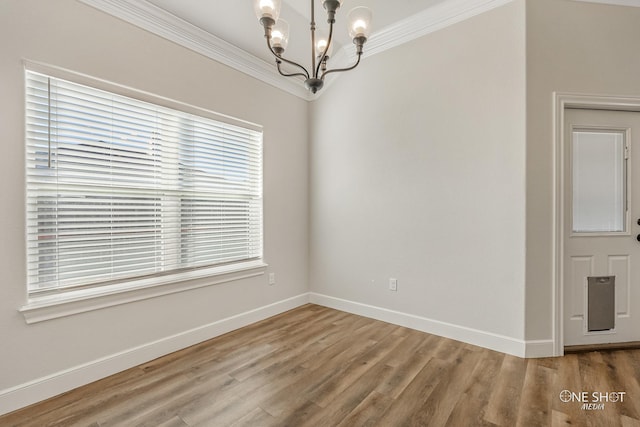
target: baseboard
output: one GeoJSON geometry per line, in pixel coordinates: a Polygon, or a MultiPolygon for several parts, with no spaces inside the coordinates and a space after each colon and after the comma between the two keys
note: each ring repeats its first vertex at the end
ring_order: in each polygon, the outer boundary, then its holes
{"type": "Polygon", "coordinates": [[[554,357],[554,344],[553,340],[549,339],[550,340],[530,340],[525,342],[526,347],[525,350],[525,358],[535,358],[554,357]]]}
{"type": "Polygon", "coordinates": [[[108,376],[122,371],[176,351],[221,335],[303,305],[309,302],[309,294],[305,293],[300,295],[236,315],[171,336],[114,354],[10,388],[0,391],[0,415],[14,411],[108,376]]]}
{"type": "Polygon", "coordinates": [[[310,302],[316,304],[394,324],[479,346],[519,357],[544,357],[552,355],[552,341],[535,341],[527,342],[518,339],[449,323],[387,309],[310,292],[310,302]]]}
{"type": "Polygon", "coordinates": [[[300,295],[236,315],[171,336],[114,354],[4,390],[0,391],[0,415],[8,413],[144,363],[154,359],[276,315],[303,305],[310,302],[316,304],[410,328],[502,352],[520,357],[547,357],[553,355],[553,340],[524,341],[501,335],[369,305],[315,293],[305,293],[300,295]]]}

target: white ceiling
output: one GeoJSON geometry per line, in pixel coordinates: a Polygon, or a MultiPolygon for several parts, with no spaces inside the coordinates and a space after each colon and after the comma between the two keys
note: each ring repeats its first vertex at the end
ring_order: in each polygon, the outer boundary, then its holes
{"type": "MultiPolygon", "coordinates": [[[[274,58],[267,49],[263,31],[253,11],[253,2],[249,0],[146,0],[151,3],[227,42],[265,61],[273,62],[274,58]]],[[[349,11],[356,6],[367,6],[373,11],[374,31],[388,27],[406,18],[447,0],[345,0],[336,17],[334,47],[335,52],[346,45],[356,52],[348,36],[346,19],[349,11]]],[[[310,0],[284,0],[280,17],[290,24],[290,42],[284,56],[306,66],[311,60],[311,45],[309,28],[311,4],[310,0]]],[[[322,0],[315,0],[315,17],[318,30],[328,33],[328,25],[326,21],[326,13],[322,6],[322,0]]]]}

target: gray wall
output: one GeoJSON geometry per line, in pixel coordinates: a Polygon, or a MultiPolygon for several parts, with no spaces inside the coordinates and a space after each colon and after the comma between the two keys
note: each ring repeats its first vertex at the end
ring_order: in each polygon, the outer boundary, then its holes
{"type": "Polygon", "coordinates": [[[73,0],[1,0],[0,6],[0,138],[2,149],[0,160],[0,227],[3,233],[0,248],[0,338],[0,392],[34,380],[142,346],[250,310],[307,292],[308,252],[308,195],[307,175],[308,103],[204,57],[73,0]],[[268,271],[276,273],[277,285],[268,287],[266,276],[222,284],[30,325],[17,310],[26,302],[25,248],[24,95],[23,58],[68,69],[256,123],[264,125],[264,180],[265,258],[269,265],[268,271]]]}
{"type": "Polygon", "coordinates": [[[527,182],[526,331],[527,340],[551,339],[553,322],[552,302],[553,258],[553,145],[553,92],[631,96],[640,96],[640,56],[637,51],[640,40],[640,8],[596,4],[564,0],[527,0],[527,7],[527,182]]]}
{"type": "Polygon", "coordinates": [[[314,104],[311,138],[311,243],[310,286],[312,292],[521,340],[524,336],[525,224],[525,3],[519,0],[367,59],[359,69],[344,75],[314,104]],[[397,293],[387,289],[390,276],[399,279],[397,293]]]}

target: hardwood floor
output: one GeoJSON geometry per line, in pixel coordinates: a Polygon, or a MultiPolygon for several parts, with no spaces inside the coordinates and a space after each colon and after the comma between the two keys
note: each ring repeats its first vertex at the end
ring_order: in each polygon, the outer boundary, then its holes
{"type": "Polygon", "coordinates": [[[477,426],[640,426],[640,349],[572,354],[561,358],[523,359],[397,326],[314,305],[307,305],[134,368],[0,418],[0,426],[152,426],[174,427],[197,426],[450,426],[456,427],[477,426]],[[583,409],[584,403],[575,401],[563,402],[559,396],[562,390],[574,392],[563,399],[577,398],[581,391],[603,393],[626,392],[622,395],[606,394],[610,401],[597,409],[583,409]]]}

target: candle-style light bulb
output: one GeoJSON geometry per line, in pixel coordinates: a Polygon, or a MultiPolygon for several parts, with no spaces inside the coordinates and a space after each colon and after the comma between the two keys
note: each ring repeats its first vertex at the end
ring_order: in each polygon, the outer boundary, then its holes
{"type": "Polygon", "coordinates": [[[280,55],[287,48],[289,36],[289,25],[284,19],[279,19],[274,27],[273,26],[271,37],[271,43],[274,49],[281,49],[280,55]]]}
{"type": "Polygon", "coordinates": [[[372,14],[369,8],[363,7],[356,7],[350,11],[348,17],[350,38],[355,39],[360,37],[369,38],[371,31],[372,14]]]}
{"type": "MultiPolygon", "coordinates": [[[[320,58],[327,47],[328,42],[328,38],[325,33],[321,30],[317,31],[316,52],[316,57],[320,58]]],[[[326,57],[331,57],[334,43],[333,42],[329,45],[329,49],[326,54],[326,57]]]]}
{"type": "Polygon", "coordinates": [[[254,0],[254,10],[256,15],[259,20],[263,18],[268,18],[272,19],[277,22],[281,8],[281,0],[254,0]]]}

